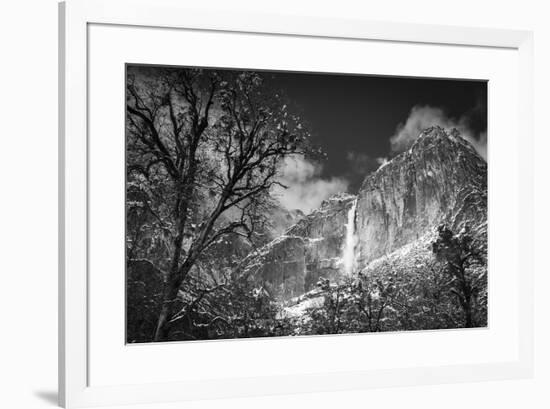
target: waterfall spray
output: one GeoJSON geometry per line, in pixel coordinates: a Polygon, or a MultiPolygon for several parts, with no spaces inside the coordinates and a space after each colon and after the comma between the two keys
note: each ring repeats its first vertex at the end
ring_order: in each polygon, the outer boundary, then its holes
{"type": "Polygon", "coordinates": [[[351,207],[348,212],[347,216],[346,233],[343,252],[343,262],[344,270],[345,274],[349,276],[353,273],[355,262],[355,247],[356,243],[355,226],[355,216],[357,203],[357,199],[354,199],[351,207]]]}

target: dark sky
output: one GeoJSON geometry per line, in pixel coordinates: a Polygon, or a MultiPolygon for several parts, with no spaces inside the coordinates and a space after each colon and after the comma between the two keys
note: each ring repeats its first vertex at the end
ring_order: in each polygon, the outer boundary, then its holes
{"type": "Polygon", "coordinates": [[[445,117],[454,122],[466,123],[474,138],[479,139],[481,133],[486,132],[487,122],[487,82],[473,81],[353,75],[273,72],[265,74],[273,80],[274,87],[283,90],[291,102],[291,106],[297,110],[308,125],[316,143],[321,146],[328,155],[328,160],[323,164],[322,177],[341,176],[350,180],[350,191],[355,192],[365,175],[356,172],[357,164],[350,160],[350,151],[359,156],[373,158],[382,157],[386,158],[396,155],[390,149],[390,137],[396,133],[397,126],[406,121],[414,106],[428,106],[441,109],[445,117]]]}
{"type": "MultiPolygon", "coordinates": [[[[408,148],[426,127],[438,125],[448,128],[456,127],[482,157],[486,158],[487,136],[487,82],[481,81],[370,76],[364,75],[260,71],[266,82],[267,89],[287,97],[290,113],[300,115],[312,136],[313,144],[321,148],[328,156],[322,163],[310,158],[287,158],[281,166],[280,181],[288,188],[275,193],[287,209],[299,209],[307,213],[321,204],[323,200],[339,192],[356,193],[366,176],[377,169],[381,164],[408,148]]],[[[161,73],[156,66],[135,66],[128,68],[142,75],[156,77],[161,73]]]]}

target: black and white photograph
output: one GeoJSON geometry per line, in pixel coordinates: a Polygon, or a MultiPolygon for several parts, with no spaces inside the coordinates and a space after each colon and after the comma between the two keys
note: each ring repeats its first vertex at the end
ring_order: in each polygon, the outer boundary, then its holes
{"type": "Polygon", "coordinates": [[[544,2],[528,1],[466,0],[456,6],[432,0],[407,1],[223,0],[27,0],[2,3],[2,173],[2,327],[0,408],[221,409],[343,408],[412,409],[549,409],[550,351],[548,249],[550,245],[550,139],[548,132],[550,81],[550,26],[544,2]]]}
{"type": "Polygon", "coordinates": [[[126,171],[125,199],[126,225],[126,343],[137,343],[338,334],[439,330],[481,328],[488,326],[487,207],[487,81],[454,79],[376,76],[356,74],[297,72],[126,64],[125,149],[126,171]]]}

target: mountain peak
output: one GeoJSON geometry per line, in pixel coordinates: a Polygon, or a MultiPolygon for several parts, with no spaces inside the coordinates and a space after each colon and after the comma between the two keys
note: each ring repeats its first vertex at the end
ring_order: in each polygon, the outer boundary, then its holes
{"type": "Polygon", "coordinates": [[[413,241],[432,230],[434,226],[444,222],[453,227],[467,221],[477,222],[485,218],[483,211],[486,207],[487,173],[487,163],[463,137],[455,130],[447,131],[439,126],[425,129],[409,149],[394,158],[380,169],[366,177],[358,193],[358,213],[357,222],[364,233],[359,240],[360,257],[365,263],[388,252],[413,241]],[[473,201],[480,206],[472,205],[473,201]]]}
{"type": "Polygon", "coordinates": [[[449,149],[465,150],[469,153],[481,157],[470,143],[464,138],[463,138],[458,129],[454,128],[447,130],[439,126],[435,126],[424,129],[414,142],[408,152],[411,153],[415,150],[423,150],[432,148],[439,144],[444,146],[449,149]]]}
{"type": "MultiPolygon", "coordinates": [[[[471,167],[482,168],[486,170],[487,165],[485,161],[468,141],[462,137],[459,131],[455,128],[447,130],[439,126],[435,126],[424,129],[408,150],[401,153],[382,165],[374,172],[366,176],[361,186],[360,191],[366,188],[375,180],[396,171],[410,162],[417,162],[424,167],[428,163],[440,162],[445,164],[451,168],[460,167],[471,167]]],[[[473,172],[479,174],[477,169],[473,172]]]]}

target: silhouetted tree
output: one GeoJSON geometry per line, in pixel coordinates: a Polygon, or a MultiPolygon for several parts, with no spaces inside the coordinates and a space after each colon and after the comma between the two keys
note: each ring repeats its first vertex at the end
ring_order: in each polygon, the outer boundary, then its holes
{"type": "MultiPolygon", "coordinates": [[[[127,79],[127,195],[132,189],[139,191],[143,197],[137,201],[139,207],[147,212],[147,223],[128,226],[128,265],[151,254],[151,249],[139,251],[140,246],[146,246],[142,238],[149,235],[149,245],[156,243],[155,257],[147,260],[163,275],[163,288],[153,340],[158,341],[169,339],[170,328],[183,306],[177,296],[183,284],[206,251],[228,234],[251,239],[264,217],[262,208],[266,195],[277,182],[276,176],[281,160],[290,155],[304,153],[308,134],[303,128],[297,117],[290,114],[278,94],[267,91],[263,76],[252,72],[233,73],[220,71],[189,69],[150,69],[142,67],[130,70],[127,79]]],[[[209,292],[221,284],[213,283],[211,288],[205,287],[198,293],[209,292]]],[[[129,215],[136,210],[128,208],[129,215]]],[[[137,220],[129,216],[129,221],[137,220]]]]}
{"type": "Polygon", "coordinates": [[[445,272],[450,276],[451,280],[449,284],[450,291],[455,295],[463,311],[464,319],[464,326],[468,328],[475,326],[475,308],[478,297],[486,286],[486,276],[485,269],[475,269],[484,264],[484,260],[478,246],[475,245],[474,240],[467,227],[463,228],[458,234],[454,234],[449,228],[442,224],[438,228],[438,237],[432,245],[432,249],[438,260],[442,261],[445,272]]]}

